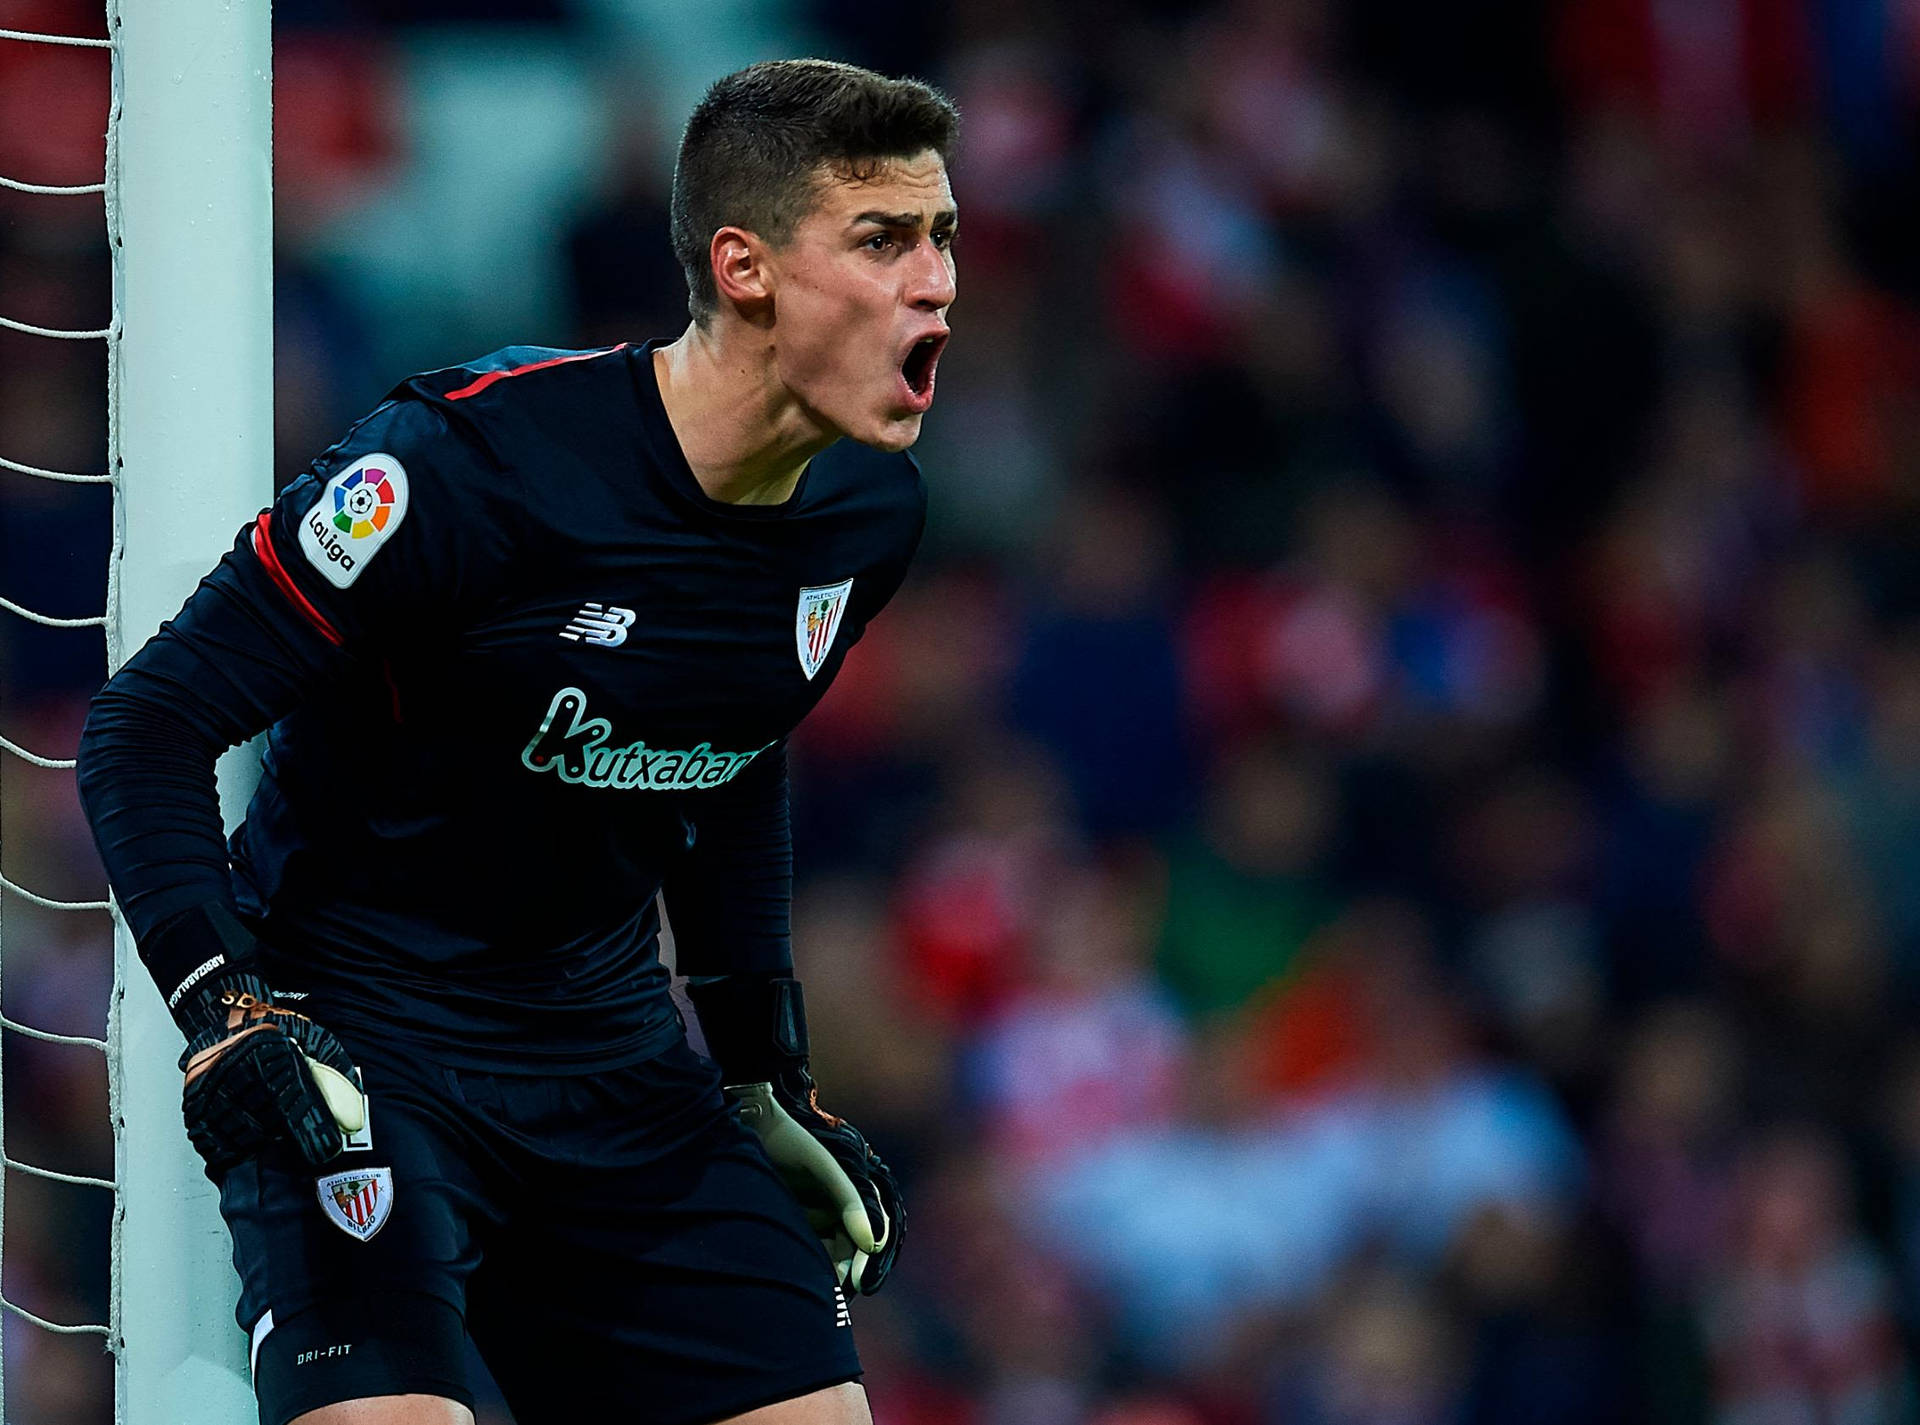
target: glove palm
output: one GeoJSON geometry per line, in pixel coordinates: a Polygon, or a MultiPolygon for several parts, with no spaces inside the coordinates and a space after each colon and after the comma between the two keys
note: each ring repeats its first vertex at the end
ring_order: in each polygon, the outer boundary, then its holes
{"type": "Polygon", "coordinates": [[[189,1041],[178,1066],[184,1071],[183,1114],[193,1146],[212,1167],[252,1155],[270,1142],[289,1141],[310,1165],[320,1166],[343,1150],[345,1139],[365,1126],[365,1106],[358,1071],[336,1037],[310,1019],[276,1003],[264,980],[246,970],[229,969],[198,986],[176,1012],[189,1041]]]}

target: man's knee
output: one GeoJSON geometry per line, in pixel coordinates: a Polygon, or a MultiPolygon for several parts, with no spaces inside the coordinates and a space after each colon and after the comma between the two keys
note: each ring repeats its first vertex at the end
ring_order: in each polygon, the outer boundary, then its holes
{"type": "Polygon", "coordinates": [[[858,1382],[846,1382],[759,1408],[734,1417],[720,1425],[872,1425],[870,1411],[864,1389],[858,1382]]]}
{"type": "Polygon", "coordinates": [[[295,1417],[289,1425],[474,1425],[475,1416],[464,1404],[444,1397],[424,1395],[402,1395],[365,1398],[331,1404],[295,1417]]]}

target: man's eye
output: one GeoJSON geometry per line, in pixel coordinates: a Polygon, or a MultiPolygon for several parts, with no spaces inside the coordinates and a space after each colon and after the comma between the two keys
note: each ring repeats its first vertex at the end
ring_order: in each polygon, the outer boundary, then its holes
{"type": "Polygon", "coordinates": [[[932,235],[937,246],[943,249],[950,248],[953,244],[957,235],[954,230],[939,230],[932,235]]]}
{"type": "Polygon", "coordinates": [[[863,245],[872,251],[880,251],[892,244],[893,239],[886,233],[877,233],[865,240],[863,245]]]}

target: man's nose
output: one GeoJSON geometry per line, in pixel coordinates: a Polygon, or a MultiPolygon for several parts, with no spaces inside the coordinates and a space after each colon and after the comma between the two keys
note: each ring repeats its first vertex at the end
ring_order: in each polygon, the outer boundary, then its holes
{"type": "Polygon", "coordinates": [[[912,287],[910,295],[914,305],[931,310],[940,310],[952,304],[956,294],[955,274],[946,251],[933,242],[928,241],[920,244],[915,256],[912,287]]]}

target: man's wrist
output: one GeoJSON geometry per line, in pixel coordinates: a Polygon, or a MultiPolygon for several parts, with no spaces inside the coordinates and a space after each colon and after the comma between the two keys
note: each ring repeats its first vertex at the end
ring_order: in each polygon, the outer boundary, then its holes
{"type": "Polygon", "coordinates": [[[803,998],[799,981],[786,972],[700,977],[688,981],[688,992],[696,1011],[709,1056],[721,1069],[724,1083],[729,1086],[775,1081],[783,1071],[804,1066],[809,1050],[803,998]]]}
{"type": "Polygon", "coordinates": [[[210,980],[235,970],[253,970],[258,943],[225,905],[212,901],[177,913],[152,930],[138,949],[172,1016],[185,1028],[184,1016],[196,997],[196,992],[210,980]]]}
{"type": "Polygon", "coordinates": [[[196,1053],[228,1036],[262,1008],[274,1006],[272,991],[255,969],[244,961],[237,965],[228,963],[187,991],[173,1017],[188,1041],[182,1066],[196,1053]]]}

